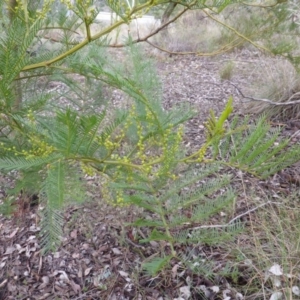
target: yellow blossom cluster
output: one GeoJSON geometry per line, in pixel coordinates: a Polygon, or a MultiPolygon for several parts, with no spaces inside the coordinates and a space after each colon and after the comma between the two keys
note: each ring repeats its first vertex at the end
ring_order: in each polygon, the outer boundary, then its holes
{"type": "Polygon", "coordinates": [[[124,201],[124,196],[123,191],[119,190],[116,191],[115,195],[113,195],[113,193],[109,187],[109,180],[105,178],[103,178],[103,181],[101,187],[102,199],[103,199],[109,204],[115,207],[122,207],[130,205],[124,201]]]}
{"type": "Polygon", "coordinates": [[[197,162],[202,162],[206,153],[208,146],[207,142],[206,144],[205,144],[199,149],[198,154],[197,162]]]}
{"type": "Polygon", "coordinates": [[[163,135],[162,156],[162,165],[158,172],[154,175],[157,176],[167,176],[173,179],[176,179],[176,175],[172,174],[169,172],[171,161],[176,157],[176,153],[178,152],[180,144],[181,144],[183,135],[183,126],[179,126],[179,127],[176,133],[172,132],[170,128],[166,129],[163,135]]]}
{"type": "Polygon", "coordinates": [[[86,175],[91,176],[95,176],[96,174],[95,169],[91,166],[89,164],[81,163],[80,165],[81,169],[86,175]]]}
{"type": "Polygon", "coordinates": [[[30,142],[32,146],[32,148],[28,150],[22,150],[21,152],[23,156],[27,159],[33,158],[38,156],[39,157],[46,157],[48,156],[55,151],[55,148],[47,143],[47,142],[41,139],[41,138],[37,136],[34,136],[30,137],[30,142]]]}
{"type": "Polygon", "coordinates": [[[55,148],[39,138],[40,137],[30,137],[31,148],[27,150],[23,149],[24,150],[18,150],[15,146],[9,147],[5,147],[3,143],[0,143],[0,146],[3,150],[14,153],[15,156],[22,156],[26,158],[27,159],[31,159],[37,157],[46,157],[48,156],[55,151],[55,148]]]}

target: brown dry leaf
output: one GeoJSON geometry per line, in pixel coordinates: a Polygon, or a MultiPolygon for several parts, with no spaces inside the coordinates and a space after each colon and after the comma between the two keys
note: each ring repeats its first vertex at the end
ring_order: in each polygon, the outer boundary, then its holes
{"type": "Polygon", "coordinates": [[[85,242],[82,246],[82,248],[86,250],[90,248],[90,245],[86,243],[85,242]]]}
{"type": "Polygon", "coordinates": [[[16,244],[16,248],[17,248],[19,254],[24,253],[22,252],[26,252],[26,247],[22,247],[20,244],[16,244]]]}
{"type": "Polygon", "coordinates": [[[4,287],[8,280],[9,279],[7,279],[3,280],[0,284],[0,288],[4,287]]]}
{"type": "Polygon", "coordinates": [[[79,253],[73,253],[72,256],[72,258],[77,259],[81,256],[80,255],[79,253]]]}
{"type": "Polygon", "coordinates": [[[18,231],[19,229],[19,227],[18,227],[7,237],[10,239],[14,237],[18,231]]]}
{"type": "Polygon", "coordinates": [[[177,274],[177,272],[179,265],[177,264],[176,263],[172,269],[172,277],[173,279],[176,278],[177,274]]]}
{"type": "Polygon", "coordinates": [[[4,268],[5,264],[6,266],[6,262],[4,259],[0,264],[0,269],[4,268]]]}
{"type": "Polygon", "coordinates": [[[49,293],[45,293],[44,295],[38,298],[38,300],[42,300],[46,299],[53,294],[49,293]]]}
{"type": "Polygon", "coordinates": [[[5,251],[4,255],[10,255],[11,254],[16,250],[14,246],[10,246],[6,248],[6,253],[5,251]]]}
{"type": "Polygon", "coordinates": [[[117,266],[123,261],[122,258],[118,257],[118,258],[113,259],[113,262],[112,264],[115,268],[117,266]]]}
{"type": "Polygon", "coordinates": [[[50,280],[48,276],[44,276],[41,278],[43,283],[39,286],[39,289],[43,289],[49,284],[50,280]]]}
{"type": "Polygon", "coordinates": [[[123,253],[117,248],[112,248],[113,253],[116,255],[120,255],[123,253]]]}
{"type": "Polygon", "coordinates": [[[60,286],[57,281],[54,286],[55,290],[56,290],[60,293],[64,294],[65,290],[65,288],[60,286]]]}
{"type": "Polygon", "coordinates": [[[87,268],[84,272],[84,275],[87,276],[88,276],[93,267],[89,267],[91,268],[87,268]]]}
{"type": "Polygon", "coordinates": [[[81,288],[80,285],[76,284],[73,280],[69,280],[71,281],[69,282],[74,292],[77,294],[81,292],[81,288]]]}
{"type": "Polygon", "coordinates": [[[155,241],[151,241],[149,242],[152,248],[159,248],[159,243],[155,241]]]}
{"type": "Polygon", "coordinates": [[[76,229],[72,231],[71,230],[70,237],[72,237],[70,238],[77,239],[77,230],[76,229]]]}
{"type": "Polygon", "coordinates": [[[57,272],[60,273],[60,277],[59,275],[60,280],[64,281],[65,282],[69,282],[69,280],[68,276],[65,271],[61,271],[63,270],[57,272]]]}
{"type": "Polygon", "coordinates": [[[130,276],[129,275],[127,272],[123,271],[118,271],[121,276],[125,278],[130,276]]]}
{"type": "Polygon", "coordinates": [[[13,292],[17,290],[17,286],[9,282],[7,285],[7,287],[8,291],[13,292]]]}
{"type": "Polygon", "coordinates": [[[77,275],[80,279],[81,278],[83,277],[83,271],[81,266],[80,265],[77,275]]]}
{"type": "Polygon", "coordinates": [[[103,245],[99,247],[98,251],[100,252],[104,251],[103,252],[108,250],[109,249],[109,245],[103,245]]]}

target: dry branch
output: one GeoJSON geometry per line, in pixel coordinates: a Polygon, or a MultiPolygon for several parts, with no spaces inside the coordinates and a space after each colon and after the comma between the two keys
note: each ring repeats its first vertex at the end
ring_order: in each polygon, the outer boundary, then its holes
{"type": "Polygon", "coordinates": [[[231,85],[235,87],[238,92],[243,98],[248,99],[255,101],[264,102],[274,106],[286,106],[291,105],[300,104],[300,100],[292,101],[291,100],[297,96],[300,96],[300,92],[297,92],[288,98],[286,102],[275,102],[271,100],[262,98],[257,98],[245,95],[243,93],[240,88],[237,87],[237,85],[229,81],[228,81],[231,85]]]}

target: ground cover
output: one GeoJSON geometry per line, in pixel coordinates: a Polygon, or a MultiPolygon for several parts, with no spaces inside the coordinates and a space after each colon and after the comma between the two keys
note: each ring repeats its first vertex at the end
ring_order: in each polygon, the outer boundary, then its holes
{"type": "MultiPolygon", "coordinates": [[[[100,188],[95,177],[87,177],[88,192],[85,203],[77,207],[72,206],[64,213],[65,223],[65,233],[63,243],[57,252],[42,255],[38,237],[39,233],[37,207],[32,199],[16,198],[18,209],[12,218],[1,216],[0,235],[0,299],[223,299],[293,299],[297,299],[297,290],[299,278],[298,246],[299,236],[297,228],[298,214],[297,190],[299,185],[298,165],[277,174],[265,181],[257,179],[246,173],[229,169],[223,170],[232,174],[232,187],[236,190],[238,197],[229,212],[225,211],[209,221],[208,226],[231,221],[236,219],[244,224],[245,230],[235,238],[234,242],[225,241],[214,247],[203,244],[193,245],[178,245],[176,250],[191,261],[188,269],[176,261],[172,261],[169,267],[154,278],[142,270],[141,265],[156,254],[160,248],[168,253],[168,242],[152,242],[140,245],[139,240],[147,235],[147,230],[124,226],[142,213],[138,208],[116,208],[102,200],[100,188]]],[[[222,111],[230,95],[234,97],[235,114],[247,115],[247,104],[241,96],[240,89],[251,95],[251,84],[255,82],[261,58],[257,53],[244,50],[212,58],[203,58],[195,55],[183,56],[172,56],[163,53],[156,57],[156,65],[159,76],[163,83],[164,106],[165,110],[183,101],[189,102],[198,112],[197,116],[188,122],[184,139],[186,148],[191,151],[201,145],[204,139],[204,123],[211,108],[218,114],[222,111]],[[222,69],[229,62],[234,62],[234,67],[229,80],[223,76],[222,69]]],[[[282,136],[292,137],[291,143],[299,143],[297,122],[291,123],[280,120],[272,120],[272,126],[283,126],[282,136]]],[[[112,102],[117,106],[123,103],[122,94],[114,90],[108,90],[112,97],[112,102]]],[[[12,184],[4,176],[1,180],[1,197],[5,198],[5,187],[12,184]]],[[[155,55],[151,50],[147,49],[149,55],[155,55]]],[[[112,50],[117,54],[122,50],[112,50]]],[[[64,88],[58,84],[55,88],[64,88]]]]}

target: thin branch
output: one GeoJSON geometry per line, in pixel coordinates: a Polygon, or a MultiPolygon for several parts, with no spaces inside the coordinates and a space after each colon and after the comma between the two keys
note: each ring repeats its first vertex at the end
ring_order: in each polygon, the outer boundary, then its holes
{"type": "Polygon", "coordinates": [[[234,28],[219,20],[209,13],[208,11],[204,10],[202,11],[213,20],[218,23],[230,30],[234,32],[236,35],[245,40],[251,44],[256,48],[261,49],[272,54],[273,54],[270,50],[264,47],[257,44],[250,39],[245,36],[238,31],[234,28]]]}
{"type": "Polygon", "coordinates": [[[282,203],[269,201],[265,203],[263,203],[237,216],[230,220],[227,224],[221,225],[207,225],[199,226],[191,228],[193,230],[201,229],[218,228],[222,228],[230,226],[235,222],[240,219],[244,216],[249,214],[255,211],[264,206],[274,204],[279,205],[282,203]]]}
{"type": "MultiPolygon", "coordinates": [[[[78,44],[72,48],[52,59],[38,63],[36,63],[29,65],[25,66],[22,70],[23,71],[27,71],[44,67],[48,67],[53,64],[63,59],[76,52],[87,45],[88,44],[92,41],[99,39],[99,38],[108,34],[115,29],[126,23],[126,21],[122,19],[116,22],[110,26],[104,29],[90,37],[86,36],[83,41],[82,41],[78,44]]],[[[129,20],[133,16],[138,12],[143,10],[143,9],[148,7],[152,2],[153,1],[150,1],[133,8],[128,14],[127,17],[129,20]]]]}
{"type": "Polygon", "coordinates": [[[249,96],[244,95],[242,91],[233,83],[230,81],[226,81],[229,83],[236,88],[236,89],[243,98],[252,100],[254,101],[258,101],[267,103],[274,106],[286,106],[291,105],[300,104],[300,100],[292,101],[291,100],[297,96],[300,96],[300,92],[294,93],[291,97],[290,96],[286,102],[275,102],[268,99],[261,98],[257,98],[249,96]]]}
{"type": "Polygon", "coordinates": [[[250,213],[255,211],[260,208],[269,204],[281,204],[277,202],[268,201],[265,203],[263,203],[259,205],[258,206],[251,209],[235,217],[228,222],[228,226],[229,225],[233,223],[241,218],[246,215],[250,214],[250,213]]]}
{"type": "MultiPolygon", "coordinates": [[[[186,8],[183,10],[177,15],[172,19],[159,27],[148,35],[143,38],[137,38],[137,39],[132,41],[130,44],[133,44],[141,42],[147,42],[149,38],[150,38],[158,33],[163,29],[164,29],[170,24],[174,22],[188,10],[190,8],[186,8]]],[[[107,45],[110,47],[114,48],[118,48],[125,47],[129,45],[129,43],[125,43],[127,44],[119,44],[107,45]]]]}

